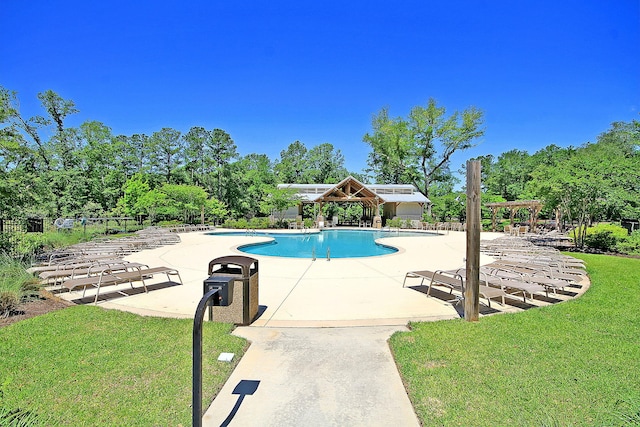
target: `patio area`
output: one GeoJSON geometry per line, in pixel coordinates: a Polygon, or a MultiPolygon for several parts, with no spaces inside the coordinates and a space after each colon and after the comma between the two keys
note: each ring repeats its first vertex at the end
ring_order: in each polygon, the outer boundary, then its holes
{"type": "MultiPolygon", "coordinates": [[[[409,287],[420,283],[407,282],[407,288],[402,286],[406,272],[413,270],[453,269],[464,266],[465,248],[465,232],[449,232],[443,235],[419,237],[390,237],[384,239],[385,243],[400,249],[397,253],[375,257],[344,259],[294,259],[251,255],[259,261],[259,317],[251,325],[258,327],[299,327],[405,325],[409,321],[418,321],[457,318],[461,308],[445,303],[446,295],[429,297],[419,290],[409,287]]],[[[126,292],[131,296],[117,298],[110,289],[106,299],[98,303],[101,307],[118,309],[145,315],[191,318],[202,295],[202,283],[207,277],[207,267],[210,260],[226,255],[246,255],[236,247],[252,242],[266,241],[266,237],[248,236],[212,236],[200,232],[180,234],[181,240],[178,244],[145,250],[126,256],[127,260],[154,266],[164,266],[174,268],[180,272],[184,285],[162,286],[166,279],[162,276],[152,278],[151,292],[126,292]]],[[[501,306],[496,302],[490,311],[517,311],[525,307],[514,305],[501,306]]],[[[61,293],[62,298],[73,300],[80,298],[80,293],[61,293]]],[[[501,233],[482,233],[483,240],[499,237],[501,233]]],[[[482,253],[481,264],[490,263],[492,258],[482,253]]],[[[528,304],[545,305],[549,302],[534,300],[528,304]]],[[[487,313],[487,307],[481,303],[481,313],[487,313]]]]}

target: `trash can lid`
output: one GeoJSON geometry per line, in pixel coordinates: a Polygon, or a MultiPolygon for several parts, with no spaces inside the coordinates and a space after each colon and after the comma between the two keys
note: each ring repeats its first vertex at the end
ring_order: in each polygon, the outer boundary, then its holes
{"type": "Polygon", "coordinates": [[[215,264],[233,264],[241,266],[249,266],[258,260],[246,256],[234,255],[231,256],[226,256],[217,258],[210,261],[210,265],[215,264]]]}
{"type": "Polygon", "coordinates": [[[208,269],[208,274],[212,274],[214,266],[219,264],[223,266],[232,265],[239,266],[243,270],[243,274],[249,275],[250,270],[252,263],[255,267],[256,271],[258,267],[258,260],[249,257],[237,255],[233,255],[231,256],[227,256],[216,258],[209,262],[208,269]]]}

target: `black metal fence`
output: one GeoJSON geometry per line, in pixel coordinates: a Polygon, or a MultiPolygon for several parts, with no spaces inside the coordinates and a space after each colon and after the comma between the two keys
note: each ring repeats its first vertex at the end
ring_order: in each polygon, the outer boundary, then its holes
{"type": "Polygon", "coordinates": [[[20,232],[25,233],[38,232],[42,233],[44,230],[44,219],[40,218],[25,218],[23,219],[0,219],[0,233],[13,233],[20,232]]]}
{"type": "Polygon", "coordinates": [[[8,219],[0,218],[0,253],[5,252],[12,256],[17,255],[17,247],[22,233],[43,233],[45,220],[41,218],[32,218],[8,219]]]}

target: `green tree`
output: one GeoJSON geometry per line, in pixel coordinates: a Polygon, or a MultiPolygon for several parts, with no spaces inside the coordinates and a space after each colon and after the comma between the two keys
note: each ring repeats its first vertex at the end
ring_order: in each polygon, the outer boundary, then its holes
{"type": "Polygon", "coordinates": [[[205,175],[208,171],[207,146],[207,141],[210,137],[210,132],[202,127],[194,126],[184,135],[185,145],[185,168],[189,177],[189,182],[195,185],[199,185],[206,188],[205,175]]]}
{"type": "Polygon", "coordinates": [[[470,107],[460,113],[456,111],[447,117],[445,107],[439,107],[434,99],[430,99],[426,107],[418,106],[412,108],[407,119],[400,118],[390,119],[386,108],[372,119],[373,132],[364,136],[363,140],[373,148],[368,160],[370,166],[379,181],[390,183],[412,183],[427,198],[433,185],[450,179],[449,165],[451,156],[456,152],[470,148],[475,140],[483,135],[484,131],[481,127],[483,120],[483,112],[474,107],[470,107]]]}
{"type": "Polygon", "coordinates": [[[310,149],[307,154],[307,171],[303,174],[307,177],[304,180],[310,183],[337,183],[348,176],[348,172],[344,166],[344,157],[340,150],[335,149],[333,145],[329,143],[324,143],[310,149]]]}
{"type": "Polygon", "coordinates": [[[263,214],[268,215],[277,214],[279,223],[283,221],[284,215],[289,208],[296,206],[299,202],[299,198],[295,190],[286,188],[282,188],[272,187],[266,197],[260,202],[260,209],[263,214]]]}
{"type": "Polygon", "coordinates": [[[213,197],[212,197],[205,201],[205,213],[210,216],[214,219],[215,223],[219,223],[222,219],[226,218],[228,214],[228,210],[224,204],[224,203],[213,197]]]}
{"type": "Polygon", "coordinates": [[[217,177],[217,186],[215,194],[216,194],[218,199],[221,199],[223,194],[223,182],[224,170],[230,163],[234,159],[238,157],[236,145],[227,132],[221,129],[214,129],[211,133],[207,143],[214,166],[214,170],[217,177]]]}
{"type": "Polygon", "coordinates": [[[86,181],[89,194],[89,200],[100,205],[103,211],[108,211],[115,206],[122,193],[122,188],[126,181],[128,175],[131,171],[129,165],[125,163],[127,159],[126,155],[127,147],[124,140],[113,136],[110,128],[100,122],[91,121],[81,124],[79,135],[82,147],[75,155],[81,160],[81,171],[86,181]]]}
{"type": "Polygon", "coordinates": [[[183,145],[180,131],[170,128],[162,128],[161,130],[153,133],[150,139],[150,152],[151,172],[163,178],[164,182],[169,183],[175,181],[172,179],[181,166],[183,145]]]}
{"type": "Polygon", "coordinates": [[[409,174],[409,165],[411,161],[411,141],[408,129],[408,123],[400,118],[390,119],[387,108],[383,108],[372,120],[373,133],[364,135],[363,141],[371,146],[372,150],[368,155],[369,172],[373,174],[377,183],[397,184],[411,182],[412,180],[409,174]]]}
{"type": "Polygon", "coordinates": [[[158,189],[153,189],[142,195],[137,201],[135,206],[139,207],[142,210],[149,216],[149,220],[151,224],[155,224],[159,214],[166,213],[167,206],[169,201],[167,194],[166,194],[158,189]]]}
{"type": "Polygon", "coordinates": [[[130,165],[130,169],[132,173],[143,172],[149,173],[151,166],[151,157],[152,145],[150,139],[150,137],[144,134],[134,134],[129,137],[120,138],[126,150],[124,152],[125,158],[124,163],[130,165]]]}
{"type": "Polygon", "coordinates": [[[49,90],[38,94],[41,105],[49,116],[35,116],[25,120],[19,113],[18,109],[14,107],[5,111],[4,115],[11,113],[12,129],[21,133],[19,141],[26,149],[34,154],[30,161],[30,167],[37,175],[40,185],[40,206],[51,215],[73,214],[83,202],[82,198],[86,185],[78,168],[79,160],[75,155],[79,144],[78,134],[76,129],[65,127],[65,119],[70,115],[78,112],[72,100],[65,100],[53,91],[49,90]],[[53,129],[48,129],[53,125],[53,129]]]}
{"type": "Polygon", "coordinates": [[[126,182],[123,186],[123,194],[118,201],[117,205],[121,213],[125,215],[134,217],[140,215],[145,214],[148,206],[151,200],[141,201],[144,197],[150,191],[150,187],[144,175],[140,173],[137,173],[129,179],[126,182]]]}
{"type": "Polygon", "coordinates": [[[207,193],[202,187],[187,185],[165,184],[159,190],[167,196],[167,204],[164,212],[175,217],[181,217],[184,223],[192,223],[199,222],[194,219],[200,216],[203,212],[208,199],[207,193]]]}
{"type": "Polygon", "coordinates": [[[246,204],[248,211],[244,216],[252,216],[257,213],[261,212],[261,203],[269,195],[276,183],[276,178],[272,168],[271,162],[267,156],[263,154],[257,154],[253,153],[243,157],[238,163],[239,169],[244,171],[242,181],[245,192],[244,196],[247,200],[246,204]]]}
{"type": "Polygon", "coordinates": [[[496,162],[491,165],[491,169],[486,174],[486,181],[485,185],[489,192],[493,194],[498,195],[509,201],[522,200],[526,185],[531,179],[531,174],[533,170],[533,165],[530,159],[530,155],[526,151],[515,149],[500,154],[496,162]]]}
{"type": "Polygon", "coordinates": [[[580,247],[584,246],[586,227],[590,225],[594,219],[604,211],[606,196],[612,187],[610,163],[604,158],[610,154],[597,147],[588,145],[578,150],[569,158],[553,166],[539,167],[533,174],[532,186],[545,204],[553,208],[558,208],[570,223],[577,223],[574,233],[575,244],[580,247]]]}
{"type": "Polygon", "coordinates": [[[280,159],[275,161],[274,169],[277,177],[280,183],[297,183],[301,184],[308,183],[304,173],[308,170],[307,157],[307,149],[304,144],[296,140],[287,147],[287,149],[280,152],[280,159]]]}
{"type": "Polygon", "coordinates": [[[614,122],[610,129],[598,136],[597,145],[607,152],[608,156],[603,157],[603,162],[609,162],[610,181],[615,184],[607,194],[605,218],[618,220],[622,218],[640,218],[640,122],[635,120],[630,122],[614,122]]]}

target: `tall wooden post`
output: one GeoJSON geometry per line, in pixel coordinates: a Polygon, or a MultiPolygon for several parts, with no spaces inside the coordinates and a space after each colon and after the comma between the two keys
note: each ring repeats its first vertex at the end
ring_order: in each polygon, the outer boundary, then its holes
{"type": "Polygon", "coordinates": [[[477,321],[479,317],[479,284],[480,250],[481,214],[480,198],[481,168],[481,161],[467,161],[466,168],[467,177],[466,186],[467,190],[466,211],[467,220],[466,243],[466,284],[464,292],[464,316],[467,321],[477,321]]]}

